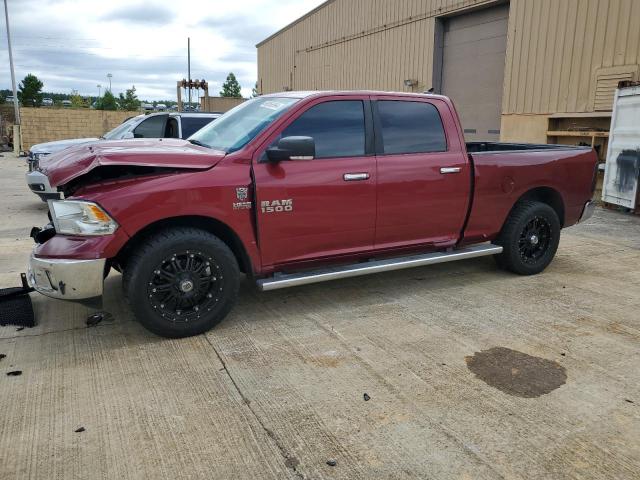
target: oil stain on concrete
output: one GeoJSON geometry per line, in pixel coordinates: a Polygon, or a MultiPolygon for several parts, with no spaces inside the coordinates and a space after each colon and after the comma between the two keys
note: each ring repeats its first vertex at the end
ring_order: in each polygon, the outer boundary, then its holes
{"type": "Polygon", "coordinates": [[[480,379],[489,385],[498,389],[507,394],[527,398],[534,398],[550,392],[558,388],[566,382],[567,377],[565,368],[556,362],[542,358],[533,356],[504,347],[495,347],[476,353],[472,356],[464,357],[468,368],[480,379]]]}

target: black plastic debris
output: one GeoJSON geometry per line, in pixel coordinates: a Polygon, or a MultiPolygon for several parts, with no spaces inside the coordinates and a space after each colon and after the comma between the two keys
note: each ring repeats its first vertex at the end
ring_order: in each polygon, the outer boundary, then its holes
{"type": "Polygon", "coordinates": [[[8,376],[18,376],[22,375],[22,371],[20,370],[13,370],[15,371],[10,371],[5,374],[8,376]]]}
{"type": "Polygon", "coordinates": [[[14,325],[20,327],[31,327],[35,326],[35,318],[32,303],[28,293],[34,290],[28,286],[26,279],[26,275],[21,273],[22,286],[9,288],[0,289],[0,325],[14,325]]]}
{"type": "Polygon", "coordinates": [[[4,359],[5,357],[6,359],[6,354],[0,354],[0,360],[4,359]]]}
{"type": "Polygon", "coordinates": [[[365,392],[363,396],[364,400],[365,401],[369,401],[371,397],[366,393],[365,392]]]}
{"type": "Polygon", "coordinates": [[[74,430],[75,433],[80,433],[85,431],[85,427],[80,427],[74,430]]]}
{"type": "Polygon", "coordinates": [[[326,462],[327,465],[333,467],[337,465],[337,461],[334,459],[328,459],[326,462]]]}
{"type": "Polygon", "coordinates": [[[88,316],[85,322],[88,327],[92,327],[97,325],[104,320],[108,320],[106,321],[112,320],[112,316],[109,312],[100,311],[92,314],[88,316]]]}

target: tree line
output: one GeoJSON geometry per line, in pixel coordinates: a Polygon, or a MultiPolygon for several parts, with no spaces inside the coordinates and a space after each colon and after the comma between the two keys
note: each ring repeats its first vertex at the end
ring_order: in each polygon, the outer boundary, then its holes
{"type": "MultiPolygon", "coordinates": [[[[73,108],[87,108],[91,107],[100,110],[127,110],[132,111],[139,110],[142,102],[137,98],[135,85],[116,97],[109,89],[100,97],[83,97],[76,92],[69,94],[42,92],[44,85],[38,77],[28,73],[20,83],[17,92],[20,103],[24,106],[30,106],[37,107],[41,106],[44,98],[51,98],[55,104],[59,104],[64,100],[70,101],[73,108]]],[[[241,86],[233,72],[229,72],[219,93],[220,97],[241,97],[241,86]]],[[[8,96],[12,96],[11,89],[0,90],[0,100],[3,104],[8,96]]],[[[257,96],[257,81],[252,91],[252,97],[257,96]]],[[[176,102],[167,100],[167,104],[176,102]]]]}

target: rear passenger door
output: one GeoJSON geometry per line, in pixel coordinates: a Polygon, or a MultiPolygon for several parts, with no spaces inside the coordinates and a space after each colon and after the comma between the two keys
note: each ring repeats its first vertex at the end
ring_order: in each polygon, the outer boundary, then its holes
{"type": "Polygon", "coordinates": [[[428,247],[446,247],[456,243],[465,219],[470,196],[471,172],[453,115],[446,103],[438,99],[411,97],[405,98],[376,96],[373,105],[377,160],[377,213],[375,248],[393,248],[416,245],[424,245],[428,247]]]}

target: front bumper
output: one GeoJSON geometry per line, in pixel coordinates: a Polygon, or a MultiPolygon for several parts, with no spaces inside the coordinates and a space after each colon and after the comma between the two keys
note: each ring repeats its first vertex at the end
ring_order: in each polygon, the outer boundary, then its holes
{"type": "Polygon", "coordinates": [[[33,171],[26,174],[26,180],[30,190],[39,196],[45,201],[51,199],[60,199],[60,193],[58,192],[51,186],[47,176],[41,172],[37,171],[33,171]]]}
{"type": "Polygon", "coordinates": [[[586,202],[581,216],[579,220],[578,219],[578,223],[585,221],[590,218],[593,214],[596,206],[594,201],[589,201],[587,202],[586,202]]]}
{"type": "Polygon", "coordinates": [[[27,278],[30,286],[40,293],[53,298],[76,301],[95,299],[102,296],[106,259],[79,260],[71,259],[39,258],[32,254],[30,258],[27,278]]]}

